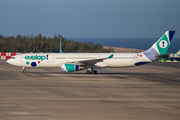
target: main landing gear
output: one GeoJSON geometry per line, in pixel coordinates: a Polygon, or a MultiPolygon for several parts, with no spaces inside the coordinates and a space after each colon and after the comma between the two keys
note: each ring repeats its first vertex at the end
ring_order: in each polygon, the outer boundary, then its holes
{"type": "Polygon", "coordinates": [[[26,73],[27,71],[26,72],[25,67],[22,67],[23,71],[23,73],[26,73]]]}
{"type": "Polygon", "coordinates": [[[88,69],[86,72],[86,74],[97,74],[97,71],[92,69],[88,69]]]}

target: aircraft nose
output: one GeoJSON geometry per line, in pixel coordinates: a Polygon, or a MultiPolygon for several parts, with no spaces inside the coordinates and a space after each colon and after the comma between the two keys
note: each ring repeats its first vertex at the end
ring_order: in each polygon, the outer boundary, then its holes
{"type": "Polygon", "coordinates": [[[10,65],[11,61],[10,63],[11,60],[9,60],[11,59],[7,60],[7,64],[8,62],[10,65]]]}

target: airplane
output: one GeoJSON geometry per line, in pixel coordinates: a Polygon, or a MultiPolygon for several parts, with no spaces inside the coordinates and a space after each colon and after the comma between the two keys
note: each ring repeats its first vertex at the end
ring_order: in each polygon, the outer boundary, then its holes
{"type": "Polygon", "coordinates": [[[180,49],[177,53],[173,54],[173,53],[163,57],[164,58],[157,60],[160,62],[179,62],[180,60],[180,49]]]}
{"type": "Polygon", "coordinates": [[[18,55],[11,57],[12,58],[6,61],[10,64],[17,66],[21,66],[23,70],[23,74],[27,72],[25,68],[28,67],[55,67],[60,68],[64,72],[71,72],[78,71],[86,69],[86,73],[89,74],[95,74],[98,72],[97,71],[93,69],[108,68],[114,68],[129,67],[141,65],[155,61],[163,57],[164,56],[168,56],[167,51],[174,35],[175,31],[166,31],[149,49],[143,52],[139,53],[29,53],[18,55]]]}
{"type": "Polygon", "coordinates": [[[168,57],[180,57],[180,49],[177,53],[173,54],[172,54],[168,57]]]}

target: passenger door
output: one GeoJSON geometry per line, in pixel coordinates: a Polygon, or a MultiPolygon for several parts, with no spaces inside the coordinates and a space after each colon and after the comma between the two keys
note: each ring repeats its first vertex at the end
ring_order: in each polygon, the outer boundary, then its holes
{"type": "Polygon", "coordinates": [[[21,55],[20,58],[20,62],[24,62],[25,58],[24,60],[24,55],[21,55]]]}

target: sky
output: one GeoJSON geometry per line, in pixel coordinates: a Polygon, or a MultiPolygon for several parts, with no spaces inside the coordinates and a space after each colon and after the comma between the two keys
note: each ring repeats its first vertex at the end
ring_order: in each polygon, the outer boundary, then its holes
{"type": "Polygon", "coordinates": [[[0,32],[3,36],[22,35],[37,35],[40,33],[44,36],[52,37],[56,34],[65,37],[114,37],[112,38],[121,37],[130,37],[128,38],[137,37],[160,37],[165,31],[170,30],[175,30],[176,32],[174,37],[180,37],[180,0],[0,0],[0,32]]]}

